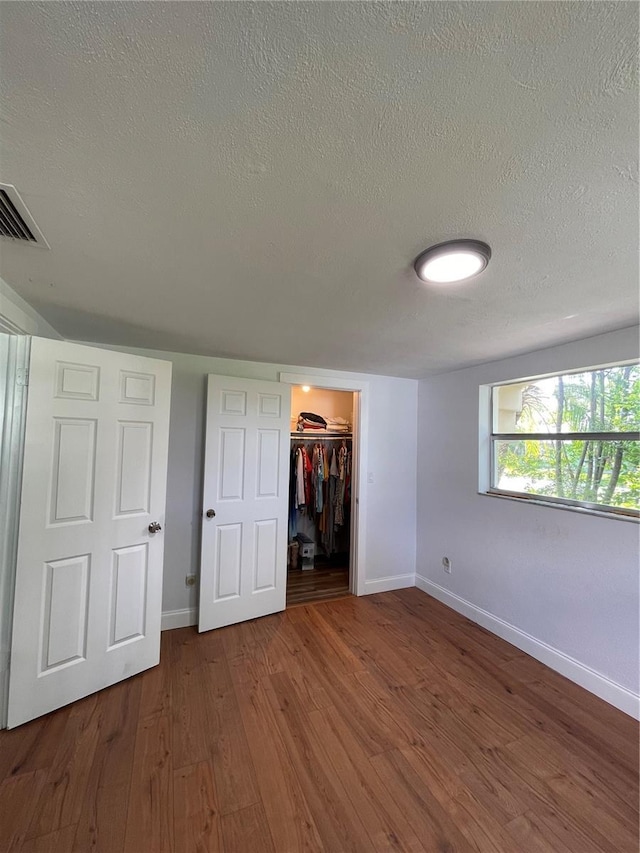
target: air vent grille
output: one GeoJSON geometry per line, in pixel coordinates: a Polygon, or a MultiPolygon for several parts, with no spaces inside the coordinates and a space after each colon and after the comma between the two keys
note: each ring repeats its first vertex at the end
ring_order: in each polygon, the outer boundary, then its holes
{"type": "Polygon", "coordinates": [[[19,194],[13,185],[0,184],[0,236],[32,245],[49,248],[47,243],[19,194]]]}
{"type": "Polygon", "coordinates": [[[36,240],[29,228],[18,212],[5,190],[0,190],[0,233],[2,236],[11,237],[15,239],[36,242],[36,240]]]}

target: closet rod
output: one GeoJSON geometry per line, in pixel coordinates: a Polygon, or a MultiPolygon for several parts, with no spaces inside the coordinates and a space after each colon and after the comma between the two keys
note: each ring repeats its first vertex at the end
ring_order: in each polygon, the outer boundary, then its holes
{"type": "Polygon", "coordinates": [[[291,438],[305,439],[324,440],[352,439],[352,433],[347,433],[332,435],[325,434],[315,435],[311,433],[293,432],[290,434],[291,438]]]}

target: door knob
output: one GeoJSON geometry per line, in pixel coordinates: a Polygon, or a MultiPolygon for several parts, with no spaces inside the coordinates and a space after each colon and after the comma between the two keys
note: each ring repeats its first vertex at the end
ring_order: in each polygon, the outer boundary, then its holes
{"type": "Polygon", "coordinates": [[[208,509],[206,512],[206,516],[207,518],[211,518],[215,517],[216,513],[214,509],[208,509]]]}
{"type": "Polygon", "coordinates": [[[155,533],[161,530],[161,525],[157,522],[153,522],[149,524],[148,529],[150,533],[155,533]]]}

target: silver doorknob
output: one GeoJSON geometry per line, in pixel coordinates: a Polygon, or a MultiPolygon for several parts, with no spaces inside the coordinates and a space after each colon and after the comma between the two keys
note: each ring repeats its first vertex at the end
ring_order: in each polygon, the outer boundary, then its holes
{"type": "Polygon", "coordinates": [[[161,530],[161,525],[157,522],[153,522],[149,524],[148,529],[150,533],[155,533],[161,530]]]}
{"type": "Polygon", "coordinates": [[[215,517],[216,513],[214,509],[208,509],[206,512],[206,516],[207,518],[211,518],[215,517]]]}

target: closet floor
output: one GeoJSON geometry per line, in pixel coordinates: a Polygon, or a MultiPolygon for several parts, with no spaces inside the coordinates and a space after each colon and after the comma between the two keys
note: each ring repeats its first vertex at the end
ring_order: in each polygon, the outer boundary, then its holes
{"type": "Polygon", "coordinates": [[[320,566],[310,570],[289,569],[287,577],[287,593],[286,602],[287,606],[309,602],[339,598],[349,595],[349,571],[348,566],[341,567],[329,566],[320,566]]]}

